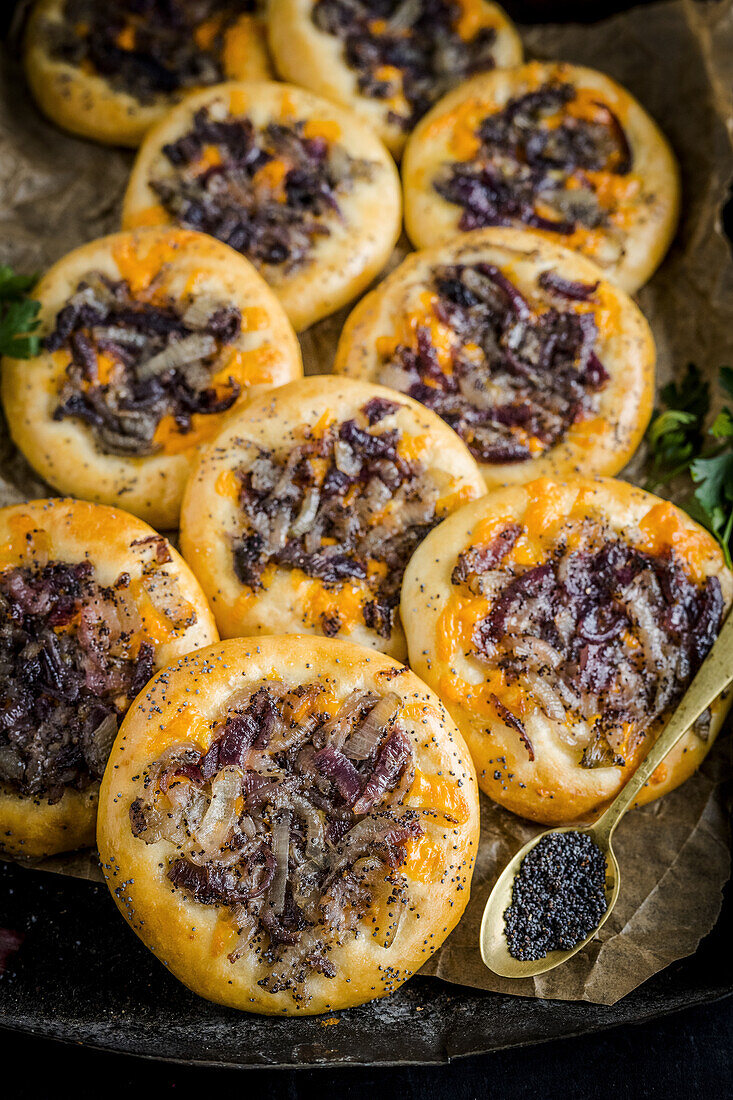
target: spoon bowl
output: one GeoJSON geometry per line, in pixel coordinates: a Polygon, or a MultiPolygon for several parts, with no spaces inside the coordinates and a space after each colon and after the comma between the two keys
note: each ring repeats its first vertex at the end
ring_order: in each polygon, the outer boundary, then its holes
{"type": "Polygon", "coordinates": [[[710,652],[670,718],[646,756],[596,823],[586,827],[567,826],[551,829],[539,834],[514,855],[498,879],[486,903],[480,930],[480,948],[482,960],[489,969],[501,976],[515,978],[529,977],[548,972],[569,959],[587,945],[610,915],[618,897],[620,886],[620,870],[612,848],[613,833],[620,819],[634,803],[640,791],[669,752],[722,692],[733,682],[733,612],[727,618],[710,652]],[[519,960],[510,954],[506,937],[504,914],[511,903],[514,880],[525,857],[545,836],[569,832],[587,833],[606,858],[606,910],[592,933],[569,949],[555,950],[536,960],[519,960]]]}
{"type": "Polygon", "coordinates": [[[510,978],[521,978],[530,977],[544,973],[570,958],[585,947],[594,937],[609,915],[617,899],[620,887],[620,871],[609,837],[605,835],[605,847],[596,835],[595,827],[579,828],[569,826],[551,829],[537,835],[518,851],[507,865],[495,885],[486,904],[480,930],[480,950],[483,963],[497,975],[510,978]],[[552,951],[542,958],[534,960],[518,960],[510,954],[504,930],[504,913],[511,903],[514,879],[525,857],[544,837],[565,832],[587,832],[605,856],[607,865],[605,886],[607,907],[598,925],[589,936],[570,949],[552,951]]]}

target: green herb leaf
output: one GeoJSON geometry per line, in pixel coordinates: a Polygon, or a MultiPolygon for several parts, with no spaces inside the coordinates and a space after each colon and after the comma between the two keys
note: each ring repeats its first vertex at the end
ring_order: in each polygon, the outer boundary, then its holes
{"type": "Polygon", "coordinates": [[[15,274],[9,266],[0,264],[0,301],[21,300],[34,285],[37,279],[37,275],[24,276],[15,274]]]}
{"type": "Polygon", "coordinates": [[[9,266],[0,265],[0,354],[20,358],[29,358],[37,355],[40,349],[40,338],[35,332],[39,325],[38,316],[41,303],[25,297],[26,293],[35,283],[35,276],[24,276],[16,275],[9,266]]]}
{"type": "MultiPolygon", "coordinates": [[[[709,388],[696,368],[691,365],[681,383],[665,386],[661,395],[668,408],[656,412],[648,430],[647,439],[649,447],[649,487],[655,488],[682,474],[687,474],[691,480],[691,492],[684,506],[690,515],[709,529],[720,543],[727,564],[731,567],[731,545],[733,541],[733,407],[723,406],[706,433],[705,424],[710,408],[709,388]]],[[[733,368],[723,367],[720,371],[720,385],[722,390],[733,397],[733,368]]]]}
{"type": "Polygon", "coordinates": [[[650,466],[647,487],[652,490],[685,472],[690,462],[701,449],[704,437],[704,425],[710,406],[709,384],[701,377],[699,370],[690,363],[681,384],[671,383],[664,387],[661,393],[662,399],[668,407],[664,410],[657,410],[648,429],[647,438],[650,456],[650,466]]]}
{"type": "Polygon", "coordinates": [[[731,567],[731,555],[730,540],[733,529],[733,450],[707,458],[698,458],[690,466],[691,478],[699,485],[693,496],[700,507],[705,518],[705,523],[721,544],[728,566],[731,567]]]}

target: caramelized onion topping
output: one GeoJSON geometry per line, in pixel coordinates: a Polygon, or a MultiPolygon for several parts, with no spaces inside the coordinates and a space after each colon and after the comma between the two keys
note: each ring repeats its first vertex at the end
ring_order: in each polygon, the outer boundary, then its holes
{"type": "MultiPolygon", "coordinates": [[[[595,529],[580,549],[571,549],[560,543],[551,559],[531,568],[505,567],[503,587],[493,589],[488,614],[473,626],[473,653],[490,668],[502,671],[508,683],[519,683],[546,716],[563,726],[563,735],[582,752],[581,763],[584,767],[623,765],[656,722],[678,701],[709,651],[719,631],[724,612],[720,582],[714,576],[696,584],[674,552],[654,556],[595,529]]],[[[517,524],[511,524],[488,545],[472,547],[459,556],[452,578],[453,584],[477,593],[483,570],[494,571],[509,555],[517,536],[517,524]]],[[[519,734],[531,760],[534,754],[521,721],[497,699],[494,704],[502,721],[519,734]]]]}
{"type": "Polygon", "coordinates": [[[162,149],[170,170],[150,182],[162,205],[177,224],[212,235],[247,256],[258,267],[278,267],[290,272],[306,262],[319,238],[330,236],[329,220],[340,217],[340,202],[358,181],[372,178],[372,162],[351,158],[342,146],[319,136],[306,137],[306,124],[301,120],[288,125],[272,122],[258,129],[247,116],[215,118],[206,106],[195,113],[192,130],[162,149]],[[216,150],[216,164],[202,156],[205,150],[216,150]]]}
{"type": "MultiPolygon", "coordinates": [[[[413,743],[399,725],[394,692],[382,697],[364,691],[351,694],[334,715],[327,706],[324,688],[315,683],[288,690],[283,684],[271,681],[239,698],[215,728],[212,743],[206,753],[186,745],[174,747],[146,771],[144,792],[129,807],[132,834],[151,844],[166,839],[177,847],[168,869],[169,880],[199,903],[229,908],[240,931],[241,943],[230,955],[231,962],[253,951],[271,971],[259,984],[273,992],[288,988],[295,1000],[307,1000],[306,979],[314,971],[333,977],[337,970],[329,955],[333,948],[358,933],[359,923],[379,896],[387,896],[402,910],[410,905],[405,880],[399,870],[406,857],[406,843],[424,832],[417,812],[401,805],[415,775],[413,743]],[[334,730],[339,729],[343,750],[333,746],[334,730]],[[358,756],[349,752],[349,745],[359,744],[358,756]],[[381,725],[368,722],[375,714],[381,725]]],[[[401,919],[399,914],[389,926],[372,930],[386,948],[395,940],[401,919]]]]}
{"type": "Polygon", "coordinates": [[[51,803],[57,802],[67,788],[82,790],[101,777],[122,715],[153,674],[154,646],[141,636],[141,623],[135,606],[126,593],[130,575],[122,574],[113,587],[102,587],[95,579],[91,563],[70,564],[52,560],[42,567],[16,567],[0,572],[0,781],[24,795],[42,796],[51,803]]]}
{"type": "Polygon", "coordinates": [[[96,0],[64,0],[62,22],[48,23],[45,28],[52,56],[75,67],[86,66],[105,79],[110,86],[135,97],[140,103],[150,104],[160,96],[221,82],[224,78],[221,57],[225,34],[242,13],[255,10],[254,0],[119,0],[113,4],[101,3],[96,0]],[[203,43],[195,31],[206,22],[215,28],[210,42],[203,43]]]}
{"type": "MultiPolygon", "coordinates": [[[[239,502],[246,530],[234,542],[234,568],[239,581],[256,590],[263,586],[263,573],[268,564],[301,571],[335,589],[345,582],[363,582],[366,592],[363,613],[365,624],[385,638],[391,635],[404,570],[417,545],[441,518],[435,509],[441,493],[434,477],[418,460],[405,460],[398,451],[401,436],[399,429],[378,430],[381,421],[399,406],[377,397],[361,409],[358,418],[329,426],[318,438],[313,436],[284,454],[261,451],[237,472],[240,484],[239,502]]],[[[338,633],[342,623],[338,614],[322,617],[321,626],[326,636],[338,633]]]]}
{"type": "Polygon", "coordinates": [[[469,38],[462,37],[457,30],[463,7],[455,0],[359,0],[317,0],[312,11],[312,19],[318,30],[342,40],[344,61],[357,75],[357,85],[361,94],[376,100],[400,100],[405,107],[389,112],[390,121],[408,131],[447,90],[473,74],[493,68],[496,31],[491,27],[481,27],[469,38]]]}
{"type": "Polygon", "coordinates": [[[431,325],[417,324],[410,344],[401,343],[383,360],[377,381],[406,393],[439,414],[462,437],[478,462],[501,464],[530,460],[558,443],[573,424],[597,413],[597,394],[604,389],[610,378],[595,351],[598,333],[593,312],[577,310],[567,302],[592,301],[597,285],[566,282],[550,272],[540,273],[537,282],[541,295],[551,294],[551,304],[534,312],[516,286],[492,263],[437,267],[431,277],[432,314],[440,327],[449,329],[450,345],[438,349],[431,338],[431,325]]]}
{"type": "Polygon", "coordinates": [[[509,101],[502,109],[484,118],[476,132],[480,149],[470,161],[451,164],[434,183],[435,190],[448,201],[464,208],[459,225],[462,230],[519,223],[568,237],[580,226],[589,229],[608,226],[608,211],[599,203],[588,173],[599,172],[627,175],[633,167],[633,156],[624,129],[613,111],[600,101],[595,105],[602,120],[589,120],[576,117],[567,108],[577,99],[577,89],[569,82],[555,80],[509,101]]]}
{"type": "Polygon", "coordinates": [[[176,431],[184,435],[191,430],[193,414],[211,415],[231,408],[242,390],[233,377],[217,389],[211,382],[220,362],[222,350],[235,342],[241,331],[242,314],[237,307],[212,300],[186,309],[183,316],[174,301],[145,300],[133,295],[126,280],[114,282],[100,272],[89,272],[56,318],[54,330],[44,340],[46,351],[64,351],[70,358],[53,419],[75,418],[88,424],[100,449],[105,453],[140,456],[153,453],[161,447],[154,436],[163,417],[173,417],[176,431]],[[100,358],[111,364],[108,371],[100,377],[100,358]]]}

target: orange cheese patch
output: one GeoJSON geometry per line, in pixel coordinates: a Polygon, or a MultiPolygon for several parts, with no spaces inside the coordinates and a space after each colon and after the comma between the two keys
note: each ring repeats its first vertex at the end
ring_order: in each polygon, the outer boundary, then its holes
{"type": "Polygon", "coordinates": [[[121,49],[127,51],[131,51],[135,49],[136,41],[136,36],[135,29],[132,25],[128,24],[120,31],[116,38],[116,45],[121,49]]]}
{"type": "Polygon", "coordinates": [[[660,555],[672,548],[690,568],[698,581],[704,578],[704,562],[717,554],[717,545],[711,536],[701,528],[690,528],[679,511],[670,502],[659,502],[648,511],[639,524],[642,535],[642,542],[640,548],[651,554],[660,555]]]}
{"type": "Polygon", "coordinates": [[[183,454],[202,445],[212,439],[216,434],[221,425],[221,419],[216,416],[200,414],[193,414],[192,419],[192,425],[190,430],[186,432],[181,432],[173,416],[169,415],[162,417],[157,426],[154,435],[154,441],[156,445],[160,446],[166,455],[172,455],[183,454]]]}
{"type": "Polygon", "coordinates": [[[45,529],[34,527],[31,516],[23,513],[9,515],[7,523],[9,533],[5,542],[0,546],[1,564],[3,568],[11,568],[38,560],[42,561],[50,556],[52,548],[51,537],[45,529]]]}
{"type": "Polygon", "coordinates": [[[230,93],[229,100],[229,110],[231,114],[235,116],[244,114],[247,110],[249,105],[249,98],[246,92],[241,88],[233,88],[230,93]]]}
{"type": "Polygon", "coordinates": [[[415,778],[409,794],[410,804],[416,808],[434,810],[447,815],[459,824],[463,824],[469,817],[469,806],[457,782],[449,777],[438,775],[428,776],[418,768],[415,773],[415,778]]]}
{"type": "Polygon", "coordinates": [[[307,617],[311,625],[320,627],[322,618],[336,617],[340,622],[340,630],[346,633],[360,620],[364,601],[366,597],[365,589],[355,584],[345,583],[335,590],[328,590],[319,582],[315,582],[302,571],[294,568],[291,572],[295,583],[299,585],[306,581],[310,582],[303,605],[307,617]]]}
{"type": "Polygon", "coordinates": [[[162,268],[177,257],[180,247],[195,239],[193,234],[177,231],[175,235],[164,235],[153,241],[126,236],[117,240],[112,249],[113,258],[117,266],[121,277],[128,283],[133,294],[141,294],[149,290],[152,282],[160,273],[162,268]]]}
{"type": "Polygon", "coordinates": [[[399,455],[408,461],[417,461],[423,456],[428,442],[428,436],[424,435],[411,435],[403,434],[399,441],[397,449],[399,455]]]}
{"type": "MultiPolygon", "coordinates": [[[[142,577],[131,580],[129,591],[135,603],[142,622],[143,635],[155,644],[164,644],[174,639],[180,632],[180,628],[176,628],[166,614],[155,604],[148,591],[148,585],[155,582],[146,577],[142,577]]],[[[182,601],[180,608],[181,618],[185,619],[193,610],[189,603],[182,601]]]]}
{"type": "Polygon", "coordinates": [[[487,7],[483,0],[457,0],[460,13],[458,18],[454,25],[455,32],[465,41],[470,41],[476,37],[480,30],[493,27],[497,24],[494,15],[491,9],[487,7]]]}
{"type": "MultiPolygon", "coordinates": [[[[260,32],[255,20],[244,14],[234,25],[229,28],[225,35],[222,54],[222,62],[224,71],[227,76],[237,77],[249,70],[253,57],[253,51],[260,52],[263,48],[263,44],[259,42],[260,32]]],[[[234,92],[229,103],[234,98],[234,92]]]]}
{"type": "Polygon", "coordinates": [[[217,494],[234,500],[238,499],[241,487],[241,483],[232,469],[223,469],[219,474],[215,483],[215,490],[217,494]]]}
{"type": "Polygon", "coordinates": [[[441,880],[445,872],[445,858],[442,848],[431,841],[426,834],[419,837],[410,839],[405,846],[406,859],[401,868],[409,879],[427,884],[435,883],[441,880]]]}
{"type": "Polygon", "coordinates": [[[198,25],[194,32],[194,39],[200,50],[205,51],[210,50],[221,28],[223,16],[220,15],[206,20],[198,25]]]}
{"type": "Polygon", "coordinates": [[[288,200],[285,188],[285,179],[290,169],[289,165],[282,159],[272,159],[257,170],[252,178],[252,184],[255,189],[261,189],[269,191],[278,202],[284,203],[288,200]]]}
{"type": "Polygon", "coordinates": [[[162,753],[171,745],[182,744],[190,744],[205,752],[211,743],[213,732],[213,723],[193,707],[185,705],[169,719],[162,723],[151,718],[146,722],[146,732],[145,751],[152,756],[162,753]]]}
{"type": "Polygon", "coordinates": [[[337,122],[330,120],[309,119],[305,124],[303,132],[305,137],[309,139],[316,138],[322,138],[330,143],[339,141],[341,137],[341,127],[337,122]]]}

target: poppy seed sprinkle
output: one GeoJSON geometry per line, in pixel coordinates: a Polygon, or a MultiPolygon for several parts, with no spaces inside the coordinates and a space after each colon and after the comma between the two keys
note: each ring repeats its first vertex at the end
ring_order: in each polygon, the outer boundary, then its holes
{"type": "Polygon", "coordinates": [[[605,856],[587,833],[576,831],[552,833],[542,838],[523,860],[513,883],[511,904],[504,912],[505,930],[509,953],[517,960],[526,961],[542,959],[552,950],[569,950],[576,946],[594,931],[607,909],[605,883],[607,866],[605,856]]]}

